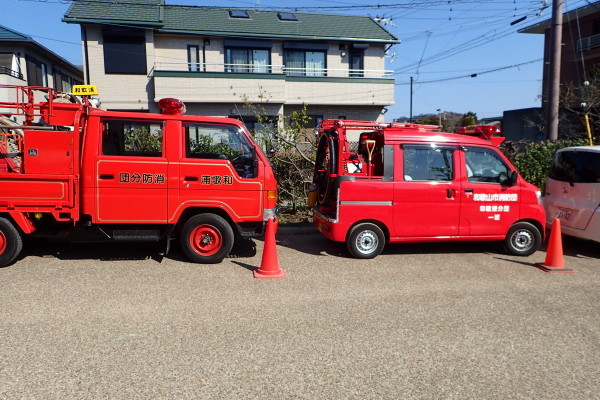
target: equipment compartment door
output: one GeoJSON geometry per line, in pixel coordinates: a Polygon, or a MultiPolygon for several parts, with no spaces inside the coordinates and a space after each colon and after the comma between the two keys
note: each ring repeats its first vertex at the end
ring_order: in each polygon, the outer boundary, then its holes
{"type": "Polygon", "coordinates": [[[167,174],[168,164],[163,152],[163,121],[137,121],[112,119],[103,121],[102,149],[97,161],[96,173],[97,185],[97,222],[110,223],[165,223],[167,219],[167,174]]]}
{"type": "Polygon", "coordinates": [[[452,237],[458,235],[458,229],[460,210],[460,199],[458,195],[460,181],[455,166],[457,149],[447,146],[439,146],[433,145],[402,145],[402,151],[396,152],[398,163],[402,168],[397,171],[394,187],[394,225],[397,236],[404,238],[439,238],[452,237]]]}

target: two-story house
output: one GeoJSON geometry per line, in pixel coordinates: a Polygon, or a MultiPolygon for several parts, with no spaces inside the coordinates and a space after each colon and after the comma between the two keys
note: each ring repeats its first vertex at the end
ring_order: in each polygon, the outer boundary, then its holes
{"type": "Polygon", "coordinates": [[[131,0],[127,2],[73,2],[62,21],[81,25],[86,81],[98,86],[103,106],[108,109],[157,111],[157,103],[161,98],[174,97],[186,102],[188,113],[218,116],[242,117],[252,130],[255,120],[243,106],[245,102],[263,103],[269,116],[288,115],[306,104],[315,124],[324,118],[337,118],[381,120],[388,106],[394,103],[394,79],[384,66],[384,56],[389,47],[399,41],[369,17],[269,11],[232,8],[167,5],[164,0],[131,0]]]}
{"type": "MultiPolygon", "coordinates": [[[[83,82],[83,75],[80,69],[32,39],[31,37],[0,25],[0,84],[20,86],[38,86],[51,87],[59,91],[70,92],[72,85],[83,82]]],[[[0,96],[11,96],[7,91],[1,91],[0,96]]],[[[0,97],[0,101],[14,101],[14,99],[0,97]]]]}
{"type": "MultiPolygon", "coordinates": [[[[600,64],[600,9],[598,4],[590,4],[563,14],[560,80],[561,86],[565,85],[582,86],[585,80],[589,80],[597,64],[600,64]]],[[[518,31],[524,33],[543,34],[545,40],[542,97],[543,106],[546,102],[549,82],[550,36],[551,18],[518,31]]]]}

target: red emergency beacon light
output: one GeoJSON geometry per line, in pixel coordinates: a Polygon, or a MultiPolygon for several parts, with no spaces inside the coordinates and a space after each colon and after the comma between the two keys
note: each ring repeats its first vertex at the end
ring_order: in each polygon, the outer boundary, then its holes
{"type": "Polygon", "coordinates": [[[480,137],[488,141],[497,146],[505,140],[505,137],[500,137],[501,133],[501,128],[495,125],[471,125],[462,127],[456,129],[456,134],[461,134],[480,137]]]}
{"type": "Polygon", "coordinates": [[[185,114],[186,110],[185,104],[180,100],[173,98],[164,98],[158,101],[158,107],[162,110],[164,114],[172,115],[176,115],[185,114]]]}

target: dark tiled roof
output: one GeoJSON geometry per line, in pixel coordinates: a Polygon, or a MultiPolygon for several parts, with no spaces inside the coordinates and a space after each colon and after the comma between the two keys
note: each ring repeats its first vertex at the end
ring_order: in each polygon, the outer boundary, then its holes
{"type": "Polygon", "coordinates": [[[31,37],[18,32],[8,28],[0,25],[0,40],[32,40],[32,38],[31,37]]]}
{"type": "MultiPolygon", "coordinates": [[[[567,23],[594,14],[599,14],[600,10],[599,5],[591,3],[580,8],[563,13],[563,23],[567,23]]],[[[550,27],[551,23],[551,18],[550,18],[526,27],[519,30],[519,33],[528,33],[543,34],[550,27]]],[[[549,17],[552,15],[548,15],[549,17]]]]}
{"type": "Polygon", "coordinates": [[[199,7],[164,5],[162,0],[129,0],[126,6],[123,0],[115,0],[115,4],[109,0],[95,1],[85,1],[74,3],[65,14],[63,21],[73,23],[122,24],[137,26],[152,26],[162,32],[241,37],[284,38],[321,40],[330,39],[385,42],[394,43],[398,40],[369,17],[331,14],[293,13],[298,21],[281,21],[275,11],[246,10],[250,18],[230,18],[229,11],[233,8],[215,7],[199,7]]]}
{"type": "Polygon", "coordinates": [[[70,7],[65,15],[64,21],[71,22],[87,21],[101,23],[114,23],[125,22],[134,25],[143,25],[162,26],[162,6],[165,0],[86,0],[74,2],[70,7]]]}

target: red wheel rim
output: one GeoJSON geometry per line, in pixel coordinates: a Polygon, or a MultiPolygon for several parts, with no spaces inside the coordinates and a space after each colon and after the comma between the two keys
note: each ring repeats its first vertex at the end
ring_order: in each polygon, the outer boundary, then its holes
{"type": "Polygon", "coordinates": [[[222,237],[218,229],[210,225],[200,225],[193,230],[190,235],[189,242],[192,249],[197,253],[203,256],[209,256],[218,252],[222,246],[222,237]]]}
{"type": "Polygon", "coordinates": [[[0,231],[0,254],[3,254],[6,248],[6,239],[3,233],[3,232],[0,231]]]}

